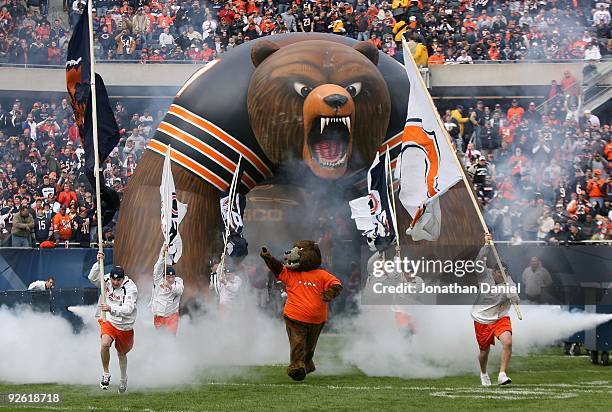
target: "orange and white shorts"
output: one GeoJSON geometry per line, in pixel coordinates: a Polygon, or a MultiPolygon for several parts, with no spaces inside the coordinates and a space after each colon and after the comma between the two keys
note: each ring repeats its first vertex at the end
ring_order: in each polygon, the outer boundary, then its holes
{"type": "Polygon", "coordinates": [[[499,338],[501,334],[507,331],[512,332],[511,320],[510,320],[509,316],[504,316],[492,324],[484,324],[474,321],[475,332],[477,341],[480,349],[484,350],[488,349],[490,345],[495,345],[495,338],[499,338]]]}
{"type": "Polygon", "coordinates": [[[132,349],[134,341],[134,333],[133,329],[128,331],[119,330],[115,327],[108,321],[104,322],[100,319],[98,319],[101,329],[100,336],[107,335],[111,337],[115,343],[115,348],[119,354],[126,354],[132,349]]]}
{"type": "Polygon", "coordinates": [[[179,322],[179,313],[177,312],[166,317],[155,315],[154,318],[154,325],[156,329],[164,329],[173,334],[176,335],[177,333],[179,322]]]}

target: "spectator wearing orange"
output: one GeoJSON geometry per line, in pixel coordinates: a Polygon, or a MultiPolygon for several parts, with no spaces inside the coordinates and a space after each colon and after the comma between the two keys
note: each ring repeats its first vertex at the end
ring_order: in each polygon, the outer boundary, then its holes
{"type": "Polygon", "coordinates": [[[166,27],[170,28],[173,24],[174,19],[170,16],[167,13],[165,9],[159,17],[158,15],[156,23],[158,28],[163,31],[166,27]]]}
{"type": "Polygon", "coordinates": [[[520,177],[527,166],[527,158],[522,154],[522,150],[520,147],[516,147],[513,156],[511,156],[509,160],[509,164],[511,168],[511,174],[516,177],[520,177]]]}
{"type": "Polygon", "coordinates": [[[500,60],[500,52],[498,46],[494,43],[492,44],[491,44],[488,51],[489,59],[493,61],[497,61],[500,60]]]}
{"type": "Polygon", "coordinates": [[[580,88],[577,79],[573,76],[569,70],[565,70],[560,85],[561,89],[564,94],[576,97],[580,96],[580,88]]]}
{"type": "Polygon", "coordinates": [[[246,8],[247,14],[247,15],[251,15],[253,13],[258,13],[259,11],[259,7],[256,2],[255,0],[249,0],[247,4],[247,10],[246,8]]]}
{"type": "Polygon", "coordinates": [[[603,207],[604,199],[606,192],[606,184],[605,180],[601,176],[603,172],[599,169],[594,170],[594,177],[587,180],[586,188],[589,198],[590,202],[595,202],[600,206],[598,207],[603,207]]]}
{"type": "Polygon", "coordinates": [[[123,1],[122,5],[119,10],[121,13],[122,14],[128,14],[132,12],[132,8],[129,4],[128,1],[123,1]]]}
{"type": "Polygon", "coordinates": [[[207,62],[212,61],[215,57],[215,51],[209,47],[207,43],[203,43],[202,45],[202,49],[201,54],[202,61],[207,62]]]}
{"type": "Polygon", "coordinates": [[[72,221],[70,217],[66,212],[66,206],[61,205],[59,211],[52,219],[53,229],[55,238],[61,241],[65,242],[70,240],[72,236],[72,221]]]}
{"type": "Polygon", "coordinates": [[[435,51],[433,55],[429,57],[428,62],[429,66],[434,65],[440,65],[445,63],[445,57],[443,53],[442,54],[442,49],[438,47],[435,51]]]}
{"type": "Polygon", "coordinates": [[[59,193],[58,198],[58,202],[62,205],[67,207],[71,202],[72,201],[77,202],[77,199],[76,192],[72,191],[70,183],[65,183],[63,187],[63,191],[59,193]]]}
{"type": "Polygon", "coordinates": [[[275,27],[273,20],[268,17],[264,17],[261,24],[260,25],[261,32],[265,34],[268,34],[274,31],[275,27]]]}
{"type": "Polygon", "coordinates": [[[519,124],[522,122],[522,118],[524,114],[525,110],[519,105],[517,100],[513,99],[510,107],[507,112],[507,119],[511,122],[515,122],[515,124],[519,124]]]}
{"type": "Polygon", "coordinates": [[[514,142],[515,132],[516,128],[514,124],[510,123],[505,119],[501,119],[500,121],[499,134],[504,142],[506,142],[510,147],[514,142]]]}
{"type": "Polygon", "coordinates": [[[57,45],[56,41],[52,41],[50,46],[48,49],[48,62],[53,65],[59,65],[62,59],[62,54],[61,50],[57,45]]]}
{"type": "Polygon", "coordinates": [[[382,43],[380,39],[378,38],[377,34],[373,33],[370,37],[368,41],[369,42],[373,44],[375,46],[380,50],[382,47],[382,43]]]}

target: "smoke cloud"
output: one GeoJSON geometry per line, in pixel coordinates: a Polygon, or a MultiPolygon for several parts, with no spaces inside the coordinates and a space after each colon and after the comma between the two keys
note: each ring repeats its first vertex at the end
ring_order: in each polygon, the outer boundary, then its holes
{"type": "MultiPolygon", "coordinates": [[[[281,323],[253,309],[241,311],[240,316],[220,315],[214,311],[193,321],[186,317],[182,317],[177,338],[155,330],[149,309],[144,305],[139,310],[135,331],[134,348],[128,355],[128,374],[130,387],[152,388],[188,384],[203,378],[227,379],[239,370],[233,366],[273,364],[285,363],[288,359],[287,339],[281,323]]],[[[14,310],[0,307],[0,320],[4,329],[0,336],[0,348],[10,348],[10,356],[4,356],[0,366],[0,380],[15,383],[31,383],[54,382],[66,384],[97,384],[102,372],[99,353],[100,341],[98,324],[94,318],[95,306],[71,307],[72,312],[83,318],[87,324],[79,334],[74,334],[71,325],[63,318],[45,313],[37,313],[25,308],[14,310]]],[[[111,374],[114,383],[118,383],[120,375],[115,349],[111,348],[111,374]]]]}
{"type": "MultiPolygon", "coordinates": [[[[183,316],[177,338],[154,330],[151,316],[146,307],[140,307],[135,333],[135,346],[128,356],[128,374],[131,388],[152,388],[188,384],[204,379],[223,381],[246,372],[239,366],[282,364],[288,363],[288,343],[282,322],[256,310],[239,310],[240,316],[222,316],[213,311],[193,321],[183,316]]],[[[477,348],[468,307],[415,307],[410,311],[417,333],[408,337],[396,328],[389,306],[365,307],[360,315],[337,322],[340,337],[340,360],[326,349],[329,343],[324,340],[315,357],[320,374],[340,374],[355,367],[370,376],[394,376],[406,378],[435,378],[477,372],[477,348]]],[[[4,325],[0,338],[0,347],[10,348],[10,356],[5,356],[0,364],[0,380],[15,383],[31,383],[54,382],[65,384],[97,384],[101,373],[99,354],[99,328],[93,317],[95,308],[91,307],[71,307],[72,312],[83,318],[87,325],[76,335],[67,321],[60,317],[23,308],[15,310],[0,308],[0,324],[4,325]]],[[[612,320],[612,314],[567,313],[555,307],[525,306],[523,321],[513,321],[514,353],[525,354],[539,347],[552,344],[578,331],[612,320]]],[[[111,352],[111,372],[115,384],[120,376],[114,348],[111,352]]],[[[489,362],[494,371],[498,362],[494,354],[489,362]]],[[[498,354],[498,346],[492,352],[498,354]]]]}
{"type": "MultiPolygon", "coordinates": [[[[352,331],[352,336],[341,353],[343,362],[352,364],[369,376],[394,376],[406,378],[440,378],[445,376],[477,373],[478,369],[477,354],[478,350],[469,306],[418,306],[410,307],[409,312],[416,331],[413,335],[407,336],[395,326],[393,313],[388,306],[366,306],[359,316],[345,323],[342,327],[352,331]]],[[[579,331],[592,328],[612,319],[612,314],[604,314],[570,313],[553,306],[522,306],[523,320],[516,320],[513,316],[513,354],[524,355],[541,347],[553,344],[566,338],[579,331]]],[[[495,355],[500,352],[499,342],[493,350],[489,363],[490,370],[497,370],[499,363],[495,355]]]]}

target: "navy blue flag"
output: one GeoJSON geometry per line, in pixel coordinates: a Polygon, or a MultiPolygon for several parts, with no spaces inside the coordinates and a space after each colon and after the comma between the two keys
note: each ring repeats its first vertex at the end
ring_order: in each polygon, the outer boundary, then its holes
{"type": "Polygon", "coordinates": [[[227,242],[227,255],[235,259],[240,259],[244,257],[248,254],[248,243],[243,236],[244,220],[244,211],[246,207],[246,196],[239,191],[240,186],[244,170],[244,164],[241,164],[235,172],[236,187],[233,199],[230,199],[229,187],[227,192],[223,192],[220,201],[220,206],[222,218],[224,225],[224,236],[229,223],[229,236],[227,242]],[[231,215],[228,216],[230,205],[231,203],[231,215]]]}
{"type": "Polygon", "coordinates": [[[396,238],[394,216],[392,212],[389,188],[390,177],[387,172],[388,168],[388,163],[385,155],[380,156],[377,152],[373,163],[368,171],[367,179],[368,189],[368,195],[353,200],[349,202],[351,209],[351,218],[354,219],[358,230],[362,230],[362,234],[366,239],[368,245],[372,251],[382,251],[386,249],[395,242],[396,238]]]}
{"type": "MultiPolygon", "coordinates": [[[[85,152],[85,174],[92,179],[95,161],[93,145],[93,128],[91,98],[91,83],[89,41],[89,24],[87,10],[85,10],[80,17],[69,43],[66,65],[66,75],[67,89],[77,125],[78,125],[82,144],[85,152]]],[[[103,80],[97,73],[96,76],[97,119],[98,127],[98,140],[99,158],[101,163],[105,160],[113,149],[118,143],[120,138],[119,129],[114,116],[103,80]]]]}

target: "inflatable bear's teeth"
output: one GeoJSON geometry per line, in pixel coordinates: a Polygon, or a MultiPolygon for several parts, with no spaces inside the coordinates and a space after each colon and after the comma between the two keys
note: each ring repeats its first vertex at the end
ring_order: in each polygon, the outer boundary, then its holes
{"type": "Polygon", "coordinates": [[[324,131],[325,126],[329,125],[330,122],[335,123],[333,122],[338,122],[343,123],[348,129],[350,134],[351,127],[350,129],[350,116],[345,116],[347,117],[321,117],[320,122],[320,133],[323,134],[323,129],[324,131]]]}

